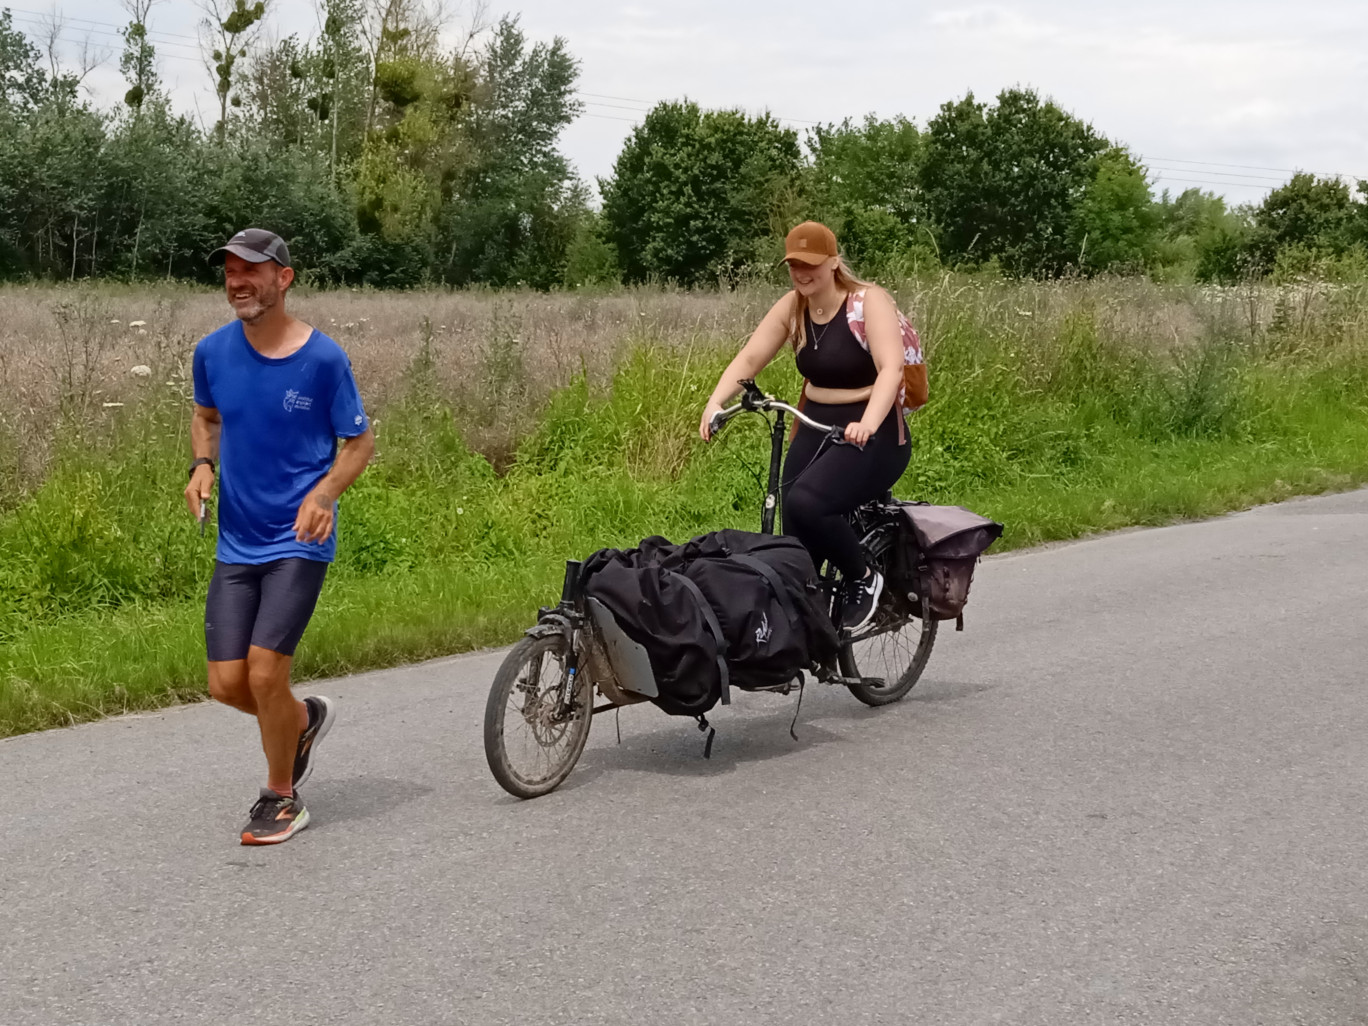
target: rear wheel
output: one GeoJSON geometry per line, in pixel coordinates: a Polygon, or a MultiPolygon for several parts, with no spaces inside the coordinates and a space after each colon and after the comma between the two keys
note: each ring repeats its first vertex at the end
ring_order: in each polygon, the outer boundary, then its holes
{"type": "Polygon", "coordinates": [[[485,755],[492,773],[502,787],[519,798],[533,798],[554,790],[571,772],[585,746],[592,719],[593,686],[585,675],[577,674],[568,707],[562,705],[570,647],[563,634],[558,633],[524,638],[513,646],[496,675],[487,702],[484,724],[485,755]]]}
{"type": "Polygon", "coordinates": [[[881,706],[900,700],[917,684],[929,659],[938,628],[938,620],[915,617],[911,610],[920,610],[920,603],[909,594],[898,594],[893,589],[898,586],[890,577],[891,549],[896,540],[896,532],[884,530],[868,535],[865,542],[867,559],[885,578],[885,590],[870,626],[841,645],[839,660],[842,675],[848,678],[876,678],[886,682],[881,685],[853,683],[847,686],[856,698],[870,706],[881,706]]]}

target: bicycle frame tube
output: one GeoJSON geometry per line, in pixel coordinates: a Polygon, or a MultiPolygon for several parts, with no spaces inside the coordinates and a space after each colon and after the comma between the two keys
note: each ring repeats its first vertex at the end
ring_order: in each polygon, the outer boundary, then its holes
{"type": "Polygon", "coordinates": [[[774,533],[777,506],[779,497],[780,478],[783,446],[785,433],[785,412],[779,410],[772,429],[771,456],[767,489],[763,507],[761,533],[768,534],[774,533]]]}

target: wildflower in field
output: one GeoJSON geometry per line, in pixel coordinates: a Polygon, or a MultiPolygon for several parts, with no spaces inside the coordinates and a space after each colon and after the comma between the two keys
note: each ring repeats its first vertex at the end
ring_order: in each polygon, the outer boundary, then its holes
{"type": "Polygon", "coordinates": [[[134,320],[129,322],[129,327],[141,328],[145,326],[146,322],[145,320],[134,320]]]}
{"type": "Polygon", "coordinates": [[[129,373],[136,377],[145,378],[151,375],[151,368],[146,365],[136,365],[131,367],[129,373]]]}

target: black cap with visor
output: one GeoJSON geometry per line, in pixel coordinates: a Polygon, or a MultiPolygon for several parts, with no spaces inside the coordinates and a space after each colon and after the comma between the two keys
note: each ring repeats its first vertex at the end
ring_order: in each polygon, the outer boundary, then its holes
{"type": "Polygon", "coordinates": [[[262,229],[250,228],[236,233],[226,244],[212,252],[207,259],[211,265],[223,264],[227,254],[231,253],[251,263],[261,263],[272,260],[281,266],[287,268],[291,266],[289,251],[283,239],[271,232],[262,229]]]}

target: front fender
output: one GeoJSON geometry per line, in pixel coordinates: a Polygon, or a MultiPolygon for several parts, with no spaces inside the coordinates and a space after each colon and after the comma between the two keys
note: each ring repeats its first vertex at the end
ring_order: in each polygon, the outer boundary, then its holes
{"type": "Polygon", "coordinates": [[[568,644],[572,643],[574,630],[573,626],[568,620],[558,616],[548,616],[524,632],[526,637],[535,638],[548,637],[558,635],[562,636],[568,644]]]}

